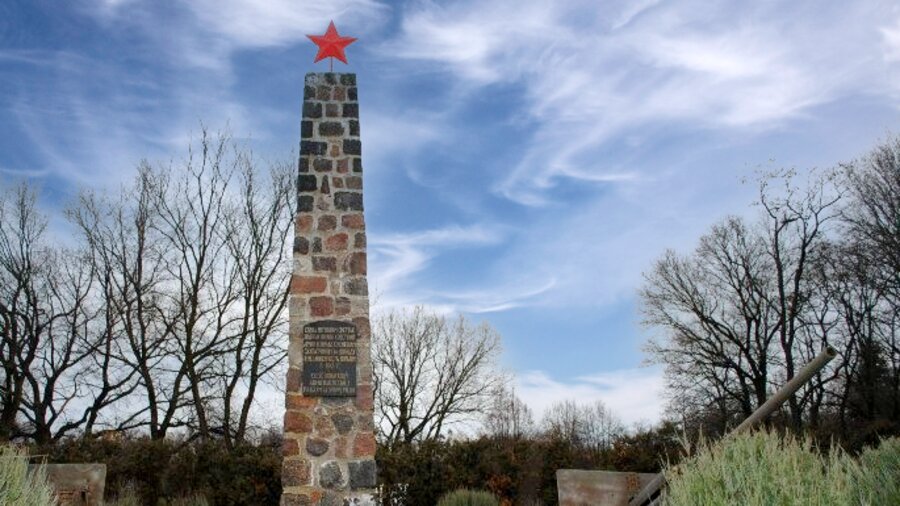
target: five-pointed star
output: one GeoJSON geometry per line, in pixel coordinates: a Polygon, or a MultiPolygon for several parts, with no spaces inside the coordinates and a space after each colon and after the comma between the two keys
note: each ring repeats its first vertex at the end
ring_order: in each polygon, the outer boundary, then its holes
{"type": "Polygon", "coordinates": [[[343,37],[339,35],[332,20],[325,34],[321,36],[307,35],[319,48],[317,55],[314,61],[315,63],[327,57],[333,57],[346,64],[348,63],[343,49],[357,39],[352,37],[343,37]]]}

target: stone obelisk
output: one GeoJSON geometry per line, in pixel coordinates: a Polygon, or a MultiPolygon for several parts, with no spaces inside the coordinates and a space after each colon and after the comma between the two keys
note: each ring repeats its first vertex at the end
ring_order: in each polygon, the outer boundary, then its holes
{"type": "Polygon", "coordinates": [[[282,506],[314,505],[335,506],[372,504],[376,477],[372,379],[365,223],[363,209],[361,146],[356,75],[351,73],[307,73],[305,81],[300,150],[297,180],[298,200],[295,228],[293,272],[290,287],[290,335],[282,473],[282,506]]]}

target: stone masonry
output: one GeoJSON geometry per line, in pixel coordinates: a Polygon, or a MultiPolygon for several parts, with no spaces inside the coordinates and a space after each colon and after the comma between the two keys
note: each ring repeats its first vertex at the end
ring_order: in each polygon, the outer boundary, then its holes
{"type": "Polygon", "coordinates": [[[316,505],[335,506],[372,504],[376,476],[372,380],[365,224],[363,210],[361,148],[359,133],[359,111],[355,73],[308,73],[305,80],[298,173],[298,210],[295,223],[294,262],[291,284],[289,364],[284,425],[282,506],[316,505]],[[301,384],[303,365],[303,330],[305,325],[325,320],[353,323],[357,330],[356,397],[323,397],[305,396],[301,384]]]}

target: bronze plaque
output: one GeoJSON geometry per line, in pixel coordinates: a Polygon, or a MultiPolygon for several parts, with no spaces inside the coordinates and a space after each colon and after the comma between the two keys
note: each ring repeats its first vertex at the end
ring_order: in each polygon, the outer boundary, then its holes
{"type": "Polygon", "coordinates": [[[356,346],[357,330],[355,324],[339,321],[319,321],[305,325],[303,331],[303,357],[301,387],[302,394],[306,396],[333,397],[355,397],[357,384],[356,376],[357,364],[357,350],[356,346]]]}

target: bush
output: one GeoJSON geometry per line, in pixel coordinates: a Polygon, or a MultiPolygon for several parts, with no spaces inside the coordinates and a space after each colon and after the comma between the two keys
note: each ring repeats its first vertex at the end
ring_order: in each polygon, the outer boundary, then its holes
{"type": "Polygon", "coordinates": [[[500,504],[495,497],[488,492],[482,491],[476,491],[465,489],[460,489],[446,495],[438,502],[438,506],[497,506],[500,504]]]}
{"type": "Polygon", "coordinates": [[[45,471],[41,465],[29,471],[27,455],[9,446],[0,446],[0,504],[7,506],[47,506],[55,503],[55,494],[47,481],[45,471]]]}
{"type": "Polygon", "coordinates": [[[196,442],[189,443],[175,440],[152,440],[148,438],[126,439],[119,441],[104,441],[93,439],[68,440],[37,449],[38,453],[47,454],[50,462],[97,462],[107,464],[107,495],[117,498],[117,503],[126,506],[134,504],[184,504],[200,504],[204,501],[220,506],[259,505],[277,505],[281,492],[280,474],[281,466],[280,441],[271,441],[256,445],[244,444],[228,448],[222,441],[196,442]]]}

